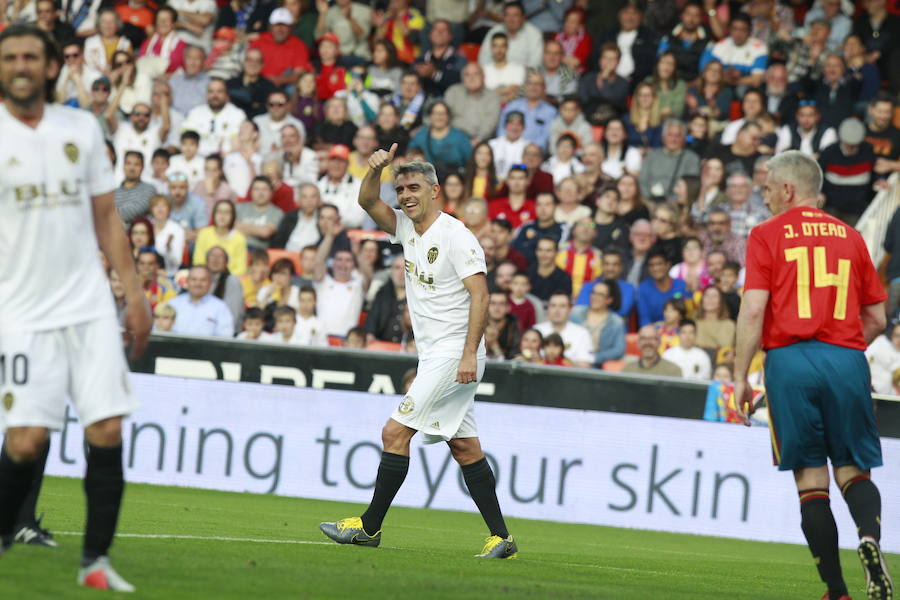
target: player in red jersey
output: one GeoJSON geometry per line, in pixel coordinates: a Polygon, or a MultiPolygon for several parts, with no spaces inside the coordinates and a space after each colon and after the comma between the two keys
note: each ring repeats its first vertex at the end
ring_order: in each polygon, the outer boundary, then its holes
{"type": "Polygon", "coordinates": [[[774,459],[780,470],[792,470],[800,497],[802,528],[821,577],[829,588],[822,600],[850,600],[839,562],[837,528],[830,508],[828,460],[861,536],[858,552],[867,577],[867,593],[869,600],[891,600],[892,584],[879,546],[881,502],[879,491],[870,478],[870,468],[882,465],[880,442],[874,419],[869,371],[863,350],[884,329],[886,296],[861,236],[852,228],[816,207],[823,172],[813,159],[797,151],[787,151],[770,160],[764,195],[774,217],[752,229],[748,238],[745,289],[738,320],[735,367],[735,396],[740,417],[749,425],[746,411],[751,409],[751,390],[747,380],[749,365],[760,344],[767,352],[765,373],[774,459]]]}

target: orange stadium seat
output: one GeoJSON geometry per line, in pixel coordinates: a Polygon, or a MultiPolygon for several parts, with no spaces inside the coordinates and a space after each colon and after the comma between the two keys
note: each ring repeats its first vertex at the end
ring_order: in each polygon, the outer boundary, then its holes
{"type": "Polygon", "coordinates": [[[480,49],[480,44],[468,43],[462,43],[459,48],[460,53],[470,62],[477,62],[480,49]]]}
{"type": "Polygon", "coordinates": [[[622,371],[626,363],[624,360],[607,360],[602,365],[602,369],[606,371],[614,372],[618,372],[622,371]]]}
{"type": "Polygon", "coordinates": [[[638,341],[638,333],[626,333],[626,354],[636,356],[640,356],[640,352],[638,346],[637,339],[638,341]]]}
{"type": "Polygon", "coordinates": [[[299,275],[302,274],[302,267],[298,253],[282,249],[274,249],[270,248],[267,251],[269,258],[269,263],[270,267],[277,261],[283,258],[287,258],[294,264],[295,274],[299,275]]]}
{"type": "Polygon", "coordinates": [[[339,336],[328,335],[328,345],[332,347],[342,347],[344,344],[344,339],[339,336]]]}
{"type": "Polygon", "coordinates": [[[378,340],[374,340],[367,345],[367,350],[374,350],[394,352],[399,352],[403,349],[400,343],[389,342],[378,340]]]}
{"type": "Polygon", "coordinates": [[[389,241],[389,236],[386,232],[379,230],[351,229],[346,231],[348,238],[353,242],[359,242],[363,240],[372,239],[378,241],[389,241]]]}

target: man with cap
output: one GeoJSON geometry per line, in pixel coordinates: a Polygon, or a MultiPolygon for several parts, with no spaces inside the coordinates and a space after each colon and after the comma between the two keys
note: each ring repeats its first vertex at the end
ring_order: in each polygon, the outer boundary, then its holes
{"type": "Polygon", "coordinates": [[[499,179],[504,180],[513,165],[522,163],[523,154],[528,142],[523,136],[525,125],[525,119],[523,113],[519,111],[510,111],[504,118],[504,127],[502,135],[492,139],[488,142],[493,152],[496,174],[499,179]]]}
{"type": "Polygon", "coordinates": [[[362,181],[351,176],[348,172],[349,155],[350,151],[346,145],[336,144],[328,151],[326,163],[326,174],[319,180],[318,185],[323,204],[330,204],[335,206],[338,210],[343,224],[348,228],[359,228],[366,219],[367,215],[357,202],[362,181]]]}
{"type": "Polygon", "coordinates": [[[819,160],[824,176],[822,191],[825,197],[825,211],[850,225],[854,226],[868,205],[872,197],[872,180],[875,157],[872,146],[864,140],[865,134],[865,127],[859,119],[850,116],[841,123],[838,132],[839,143],[833,144],[822,151],[819,160]]]}
{"type": "Polygon", "coordinates": [[[297,37],[290,32],[293,25],[293,17],[287,8],[281,7],[272,11],[269,20],[269,31],[263,33],[250,44],[249,48],[257,48],[262,51],[265,59],[261,74],[279,86],[292,85],[296,80],[299,71],[310,70],[309,53],[305,44],[297,37]]]}

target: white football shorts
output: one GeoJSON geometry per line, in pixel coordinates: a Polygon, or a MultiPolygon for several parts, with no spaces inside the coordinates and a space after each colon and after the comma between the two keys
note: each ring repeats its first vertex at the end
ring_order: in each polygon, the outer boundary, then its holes
{"type": "Polygon", "coordinates": [[[448,358],[432,358],[419,360],[416,377],[409,390],[391,416],[392,419],[423,434],[424,443],[430,444],[457,438],[466,438],[477,437],[477,428],[474,416],[474,399],[478,385],[483,376],[486,362],[484,358],[479,358],[477,362],[477,382],[462,385],[455,381],[460,359],[448,358]]]}
{"type": "Polygon", "coordinates": [[[30,426],[60,429],[64,426],[66,398],[70,398],[83,427],[111,417],[129,415],[139,407],[132,394],[119,325],[115,318],[104,318],[46,331],[5,333],[0,338],[0,426],[4,428],[30,426]]]}

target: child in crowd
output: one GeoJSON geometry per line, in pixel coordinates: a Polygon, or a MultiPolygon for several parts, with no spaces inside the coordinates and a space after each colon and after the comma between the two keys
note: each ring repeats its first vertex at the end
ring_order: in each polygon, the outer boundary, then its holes
{"type": "Polygon", "coordinates": [[[726,263],[722,270],[716,283],[717,286],[722,293],[722,300],[726,304],[730,318],[736,321],[739,312],[741,299],[738,284],[740,269],[740,264],[731,261],[726,263]]]}
{"type": "Polygon", "coordinates": [[[204,178],[204,157],[198,155],[200,137],[197,132],[188,130],[183,132],[180,137],[181,145],[181,153],[170,157],[168,173],[178,172],[183,173],[188,177],[189,185],[189,189],[193,189],[196,184],[204,178]]]}
{"type": "Polygon", "coordinates": [[[154,321],[153,332],[169,332],[174,325],[176,314],[175,308],[165,303],[156,305],[154,309],[154,321]]]}
{"type": "Polygon", "coordinates": [[[160,148],[153,152],[151,160],[151,177],[149,182],[154,186],[158,194],[168,195],[168,179],[166,174],[170,166],[170,154],[165,148],[160,148]]]}
{"type": "Polygon", "coordinates": [[[680,299],[670,299],[665,303],[663,311],[663,320],[657,324],[661,341],[659,351],[662,355],[669,348],[680,345],[679,332],[680,323],[687,317],[687,310],[684,301],[680,299]]]}
{"type": "Polygon", "coordinates": [[[261,287],[257,296],[257,306],[264,308],[266,320],[266,330],[274,328],[274,312],[277,307],[288,306],[294,309],[299,309],[299,288],[291,284],[294,273],[294,264],[290,259],[284,258],[276,261],[272,266],[270,272],[271,284],[261,287]]]}
{"type": "Polygon", "coordinates": [[[355,349],[366,349],[366,333],[364,327],[358,326],[349,330],[343,347],[355,349]]]}
{"type": "Polygon", "coordinates": [[[297,341],[296,331],[297,317],[296,312],[291,306],[278,306],[274,311],[274,316],[275,324],[273,333],[266,335],[264,339],[267,341],[284,343],[294,345],[302,345],[297,341]]]}
{"type": "MultiPolygon", "coordinates": [[[[305,287],[299,290],[297,313],[297,318],[295,336],[296,343],[307,346],[324,347],[328,345],[328,341],[324,325],[315,314],[317,299],[315,288],[305,287]]],[[[365,331],[362,332],[363,348],[365,344],[365,331]]]]}
{"type": "Polygon", "coordinates": [[[264,314],[261,308],[255,307],[250,307],[245,314],[243,324],[243,330],[237,335],[237,339],[254,340],[260,340],[265,339],[264,326],[264,314]]]}
{"type": "Polygon", "coordinates": [[[243,290],[244,301],[247,306],[254,307],[259,306],[258,301],[259,292],[263,288],[272,284],[269,278],[269,257],[267,252],[262,249],[254,249],[250,255],[250,263],[247,271],[244,275],[240,277],[243,290]]]}
{"type": "Polygon", "coordinates": [[[731,363],[721,363],[716,366],[713,375],[713,380],[724,385],[729,385],[733,384],[733,368],[731,363]]]}
{"type": "Polygon", "coordinates": [[[526,331],[534,326],[536,322],[536,312],[533,304],[526,298],[526,294],[530,291],[530,281],[526,272],[520,271],[513,276],[510,284],[509,305],[509,312],[517,319],[520,331],[526,331]]]}
{"type": "Polygon", "coordinates": [[[543,347],[544,359],[543,364],[550,365],[571,367],[573,364],[569,359],[565,358],[564,353],[565,348],[564,343],[560,335],[556,333],[552,333],[543,340],[543,347]]]}

